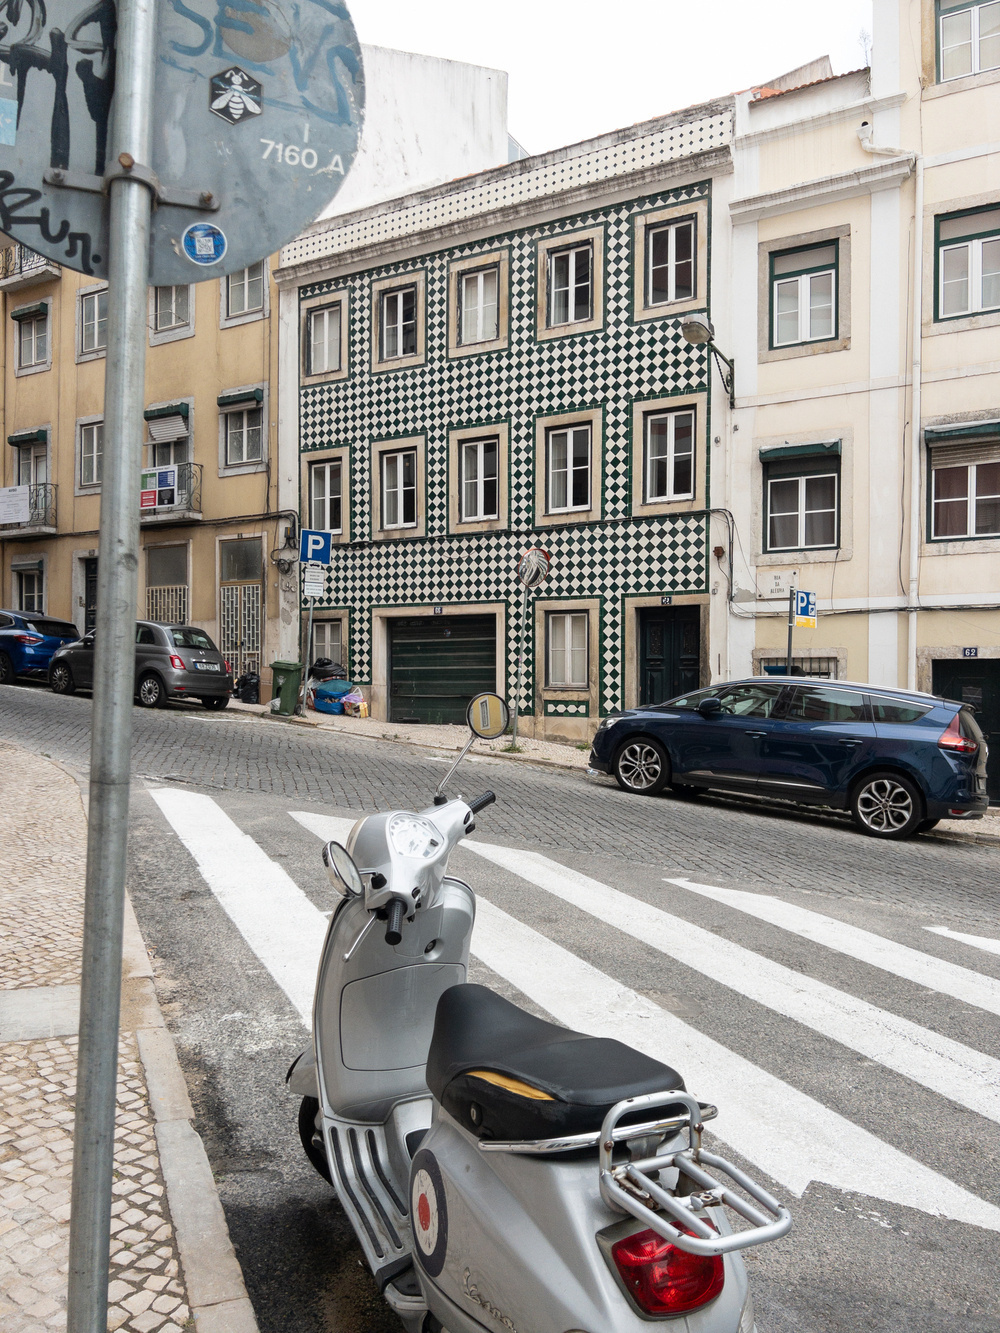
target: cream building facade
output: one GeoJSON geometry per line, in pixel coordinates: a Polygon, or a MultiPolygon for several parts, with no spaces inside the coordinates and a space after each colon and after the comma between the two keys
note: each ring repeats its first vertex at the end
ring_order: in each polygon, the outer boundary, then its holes
{"type": "MultiPolygon", "coordinates": [[[[945,693],[974,703],[1000,757],[1000,40],[1000,4],[986,0],[875,0],[872,68],[834,77],[828,65],[736,96],[733,142],[732,277],[729,319],[717,318],[717,341],[736,361],[736,402],[730,424],[724,503],[734,515],[735,549],[715,561],[730,596],[728,634],[716,660],[721,673],[738,676],[784,663],[787,607],[764,598],[793,582],[818,596],[818,628],[795,631],[795,661],[805,672],[945,693]]],[[[996,772],[991,795],[1000,799],[996,772]]]]}

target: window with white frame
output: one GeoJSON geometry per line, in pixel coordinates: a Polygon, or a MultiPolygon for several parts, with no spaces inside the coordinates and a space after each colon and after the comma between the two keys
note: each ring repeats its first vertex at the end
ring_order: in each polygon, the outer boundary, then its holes
{"type": "Polygon", "coordinates": [[[647,414],[645,418],[644,445],[644,503],[654,503],[689,498],[694,494],[694,459],[695,411],[668,411],[647,414]]]}
{"type": "Polygon", "coordinates": [[[226,465],[231,466],[256,463],[262,461],[262,410],[260,406],[250,406],[225,412],[226,465]]]}
{"type": "Polygon", "coordinates": [[[48,481],[47,446],[41,442],[29,445],[21,446],[16,449],[16,472],[18,485],[43,485],[48,481]]]}
{"type": "Polygon", "coordinates": [[[1000,68],[1000,0],[969,4],[967,0],[944,0],[939,5],[939,65],[941,82],[1000,68]]]}
{"type": "Polygon", "coordinates": [[[43,575],[41,570],[17,570],[18,608],[21,612],[31,612],[40,613],[44,611],[43,598],[43,575]]]}
{"type": "Polygon", "coordinates": [[[548,279],[549,287],[548,320],[550,327],[588,321],[593,317],[593,244],[589,241],[584,245],[562,250],[550,251],[548,257],[548,279]]]}
{"type": "Polygon", "coordinates": [[[773,253],[770,258],[771,274],[771,346],[775,348],[837,338],[837,288],[838,244],[834,241],[823,245],[790,251],[773,253]]]}
{"type": "Polygon", "coordinates": [[[386,529],[396,529],[417,526],[417,457],[415,448],[383,453],[381,457],[381,528],[386,529]]]}
{"type": "Polygon", "coordinates": [[[83,424],[80,428],[80,487],[96,486],[101,483],[102,475],[104,422],[83,424]]]}
{"type": "Polygon", "coordinates": [[[460,521],[467,522],[492,520],[499,517],[499,438],[495,436],[482,439],[460,441],[459,453],[460,521]]]}
{"type": "Polygon", "coordinates": [[[499,265],[494,265],[477,271],[464,273],[459,278],[460,304],[460,344],[465,345],[494,341],[499,335],[498,317],[499,313],[499,265]]]}
{"type": "Polygon", "coordinates": [[[984,461],[981,452],[975,461],[956,463],[952,458],[943,465],[936,464],[932,456],[932,538],[939,540],[1000,536],[1000,444],[991,451],[986,451],[987,459],[992,452],[992,461],[984,461]]]}
{"type": "Polygon", "coordinates": [[[546,617],[547,649],[547,685],[551,687],[578,688],[588,688],[588,662],[589,612],[568,613],[548,613],[546,617]]]}
{"type": "Polygon", "coordinates": [[[307,374],[315,375],[339,371],[341,367],[341,324],[342,308],[339,302],[328,306],[310,310],[307,319],[309,344],[307,374]]]}
{"type": "Polygon", "coordinates": [[[696,223],[693,217],[662,225],[654,225],[647,228],[646,245],[647,264],[646,285],[646,305],[652,306],[696,298],[696,223]]]}
{"type": "Polygon", "coordinates": [[[937,219],[937,271],[938,275],[937,316],[939,320],[1000,309],[1000,208],[996,208],[937,219]]]}
{"type": "Polygon", "coordinates": [[[835,548],[839,543],[839,469],[823,458],[814,464],[803,462],[765,465],[765,551],[772,551],[835,548]]]}
{"type": "Polygon", "coordinates": [[[107,289],[95,292],[83,294],[80,299],[80,352],[84,354],[107,350],[107,308],[108,296],[107,289]]]}
{"type": "Polygon", "coordinates": [[[18,365],[21,370],[47,364],[49,340],[48,329],[48,314],[47,311],[18,319],[17,345],[18,349],[18,365]]]}
{"type": "Polygon", "coordinates": [[[228,275],[226,279],[226,309],[227,317],[231,318],[264,310],[264,261],[259,261],[236,273],[228,275]]]}
{"type": "Polygon", "coordinates": [[[314,664],[317,660],[325,658],[336,664],[343,664],[343,631],[342,620],[316,621],[313,625],[313,638],[310,662],[314,664]]]}
{"type": "Polygon", "coordinates": [[[415,284],[401,288],[381,293],[380,304],[380,359],[384,361],[417,355],[417,288],[415,284]]]}
{"type": "Polygon", "coordinates": [[[343,463],[339,460],[311,464],[309,469],[310,525],[313,529],[338,533],[343,531],[342,496],[343,463]]]}
{"type": "Polygon", "coordinates": [[[154,301],[154,331],[158,333],[182,328],[190,324],[190,288],[186,285],[179,286],[160,286],[155,288],[154,301]]]}
{"type": "Polygon", "coordinates": [[[591,426],[588,424],[574,427],[550,429],[546,435],[547,512],[552,513],[589,510],[591,506],[591,426]]]}

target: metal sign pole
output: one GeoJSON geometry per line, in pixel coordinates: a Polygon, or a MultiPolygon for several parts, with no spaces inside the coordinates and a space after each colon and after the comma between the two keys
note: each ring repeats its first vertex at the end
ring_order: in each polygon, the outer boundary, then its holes
{"type": "Polygon", "coordinates": [[[511,744],[513,749],[517,747],[518,726],[525,654],[525,645],[528,628],[527,623],[528,586],[525,582],[523,586],[520,626],[517,681],[513,713],[512,738],[511,744]]]}
{"type": "Polygon", "coordinates": [[[795,619],[796,595],[796,589],[794,584],[790,587],[789,596],[789,602],[787,636],[786,667],[786,675],[790,676],[792,671],[793,634],[795,619]]]}
{"type": "Polygon", "coordinates": [[[118,9],[115,123],[109,160],[123,173],[110,183],[108,330],[105,391],[105,440],[101,501],[90,781],[89,822],[71,1213],[67,1333],[106,1333],[122,951],[134,679],[140,484],[151,207],[150,186],[128,178],[130,167],[151,161],[154,55],[156,36],[156,0],[120,0],[118,9]]]}

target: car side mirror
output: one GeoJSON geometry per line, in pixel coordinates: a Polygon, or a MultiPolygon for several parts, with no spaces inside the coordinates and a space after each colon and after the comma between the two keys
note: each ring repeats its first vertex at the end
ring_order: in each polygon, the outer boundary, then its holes
{"type": "Polygon", "coordinates": [[[721,709],[721,702],[719,698],[713,696],[702,700],[697,707],[697,711],[705,718],[713,717],[720,713],[721,709]]]}

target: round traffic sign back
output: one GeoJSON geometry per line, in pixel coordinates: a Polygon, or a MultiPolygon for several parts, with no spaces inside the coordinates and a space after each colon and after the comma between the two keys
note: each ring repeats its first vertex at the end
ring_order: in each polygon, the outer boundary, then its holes
{"type": "MultiPolygon", "coordinates": [[[[305,0],[287,9],[275,0],[163,0],[158,17],[152,160],[132,168],[158,187],[152,230],[149,280],[152,285],[181,285],[237,271],[275,252],[315,219],[335,194],[357,154],[365,92],[360,48],[346,5],[337,0],[305,0]]],[[[121,168],[107,156],[115,86],[115,6],[112,0],[23,0],[4,4],[0,35],[0,229],[31,249],[59,263],[97,277],[107,276],[108,199],[105,174],[121,168]]]]}

